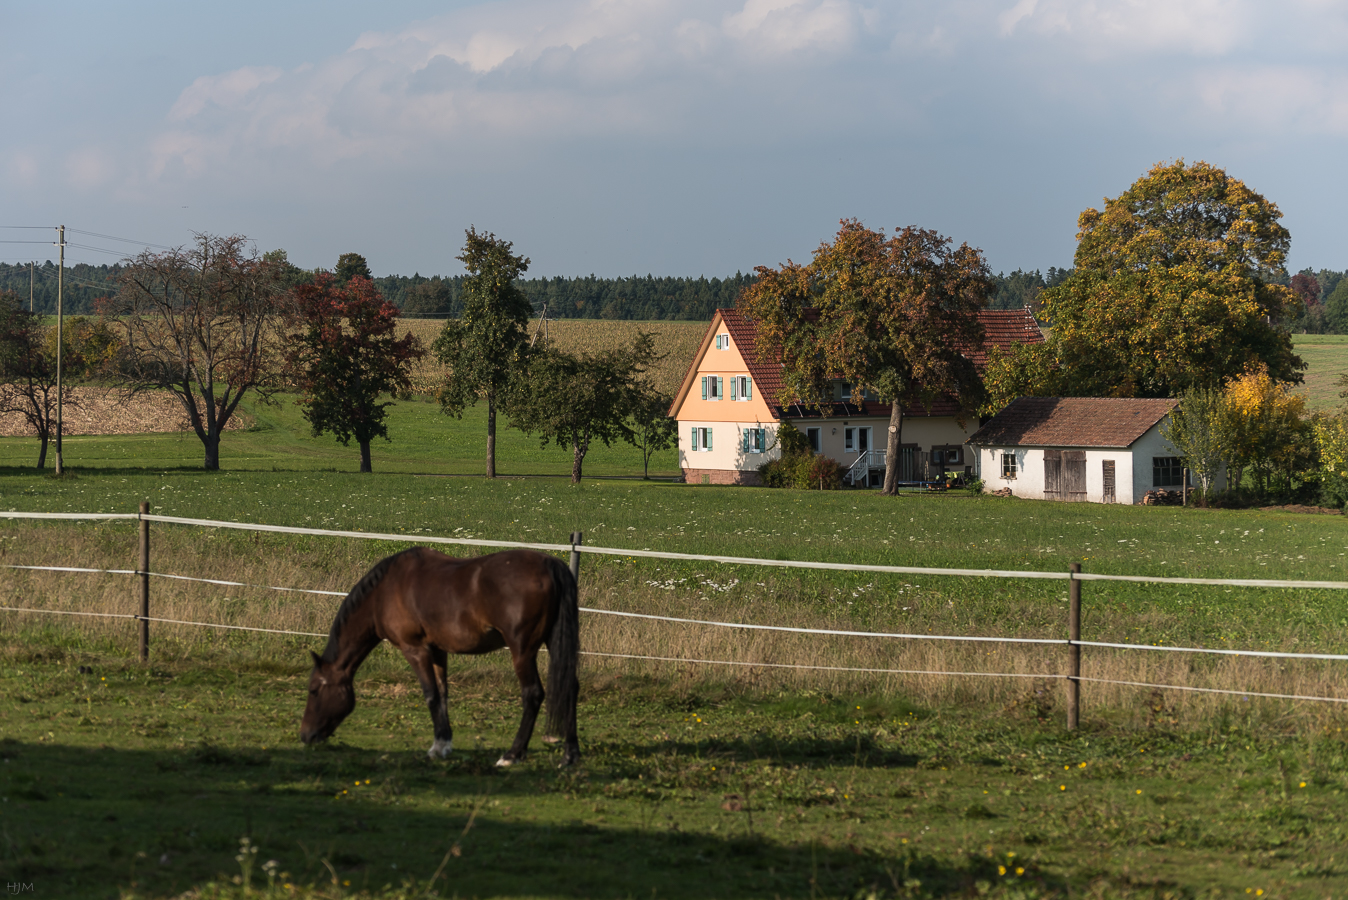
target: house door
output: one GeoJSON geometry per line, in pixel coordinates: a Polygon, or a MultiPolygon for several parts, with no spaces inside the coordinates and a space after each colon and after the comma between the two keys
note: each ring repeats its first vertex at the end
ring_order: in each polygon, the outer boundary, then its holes
{"type": "Polygon", "coordinates": [[[1103,490],[1102,502],[1109,504],[1116,503],[1116,486],[1115,460],[1102,460],[1103,490]]]}
{"type": "Polygon", "coordinates": [[[857,429],[857,447],[858,453],[865,453],[871,449],[871,435],[872,429],[868,427],[857,429]]]}
{"type": "Polygon", "coordinates": [[[1046,449],[1043,451],[1044,457],[1044,498],[1054,500],[1061,499],[1060,490],[1062,455],[1062,451],[1054,449],[1046,449]]]}
{"type": "Polygon", "coordinates": [[[1070,502],[1086,502],[1086,456],[1084,451],[1064,451],[1062,457],[1062,487],[1063,499],[1070,502]]]}

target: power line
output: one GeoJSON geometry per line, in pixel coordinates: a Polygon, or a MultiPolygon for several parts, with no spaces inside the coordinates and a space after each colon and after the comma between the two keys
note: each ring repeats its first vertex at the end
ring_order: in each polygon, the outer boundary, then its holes
{"type": "Polygon", "coordinates": [[[0,225],[0,228],[9,229],[43,230],[54,229],[56,226],[29,226],[7,225],[0,225]]]}
{"type": "Polygon", "coordinates": [[[67,242],[66,246],[85,250],[99,252],[117,256],[123,258],[127,258],[125,251],[110,250],[93,246],[67,242]]]}
{"type": "Polygon", "coordinates": [[[165,250],[173,250],[177,248],[121,237],[91,232],[72,228],[66,230],[71,233],[118,241],[165,250]]]}

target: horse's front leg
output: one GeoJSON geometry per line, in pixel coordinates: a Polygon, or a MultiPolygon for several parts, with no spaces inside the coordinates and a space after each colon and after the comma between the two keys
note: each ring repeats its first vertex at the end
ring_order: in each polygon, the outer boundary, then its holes
{"type": "Polygon", "coordinates": [[[522,716],[520,727],[509,751],[497,762],[497,766],[509,766],[525,757],[538,713],[544,699],[544,691],[537,667],[537,649],[532,653],[517,653],[512,649],[512,657],[516,674],[521,686],[522,716]]]}
{"type": "Polygon", "coordinates": [[[434,741],[427,754],[432,758],[447,758],[452,750],[452,732],[447,713],[447,675],[445,667],[447,654],[438,648],[416,647],[402,650],[422,686],[425,699],[433,724],[434,741]]]}

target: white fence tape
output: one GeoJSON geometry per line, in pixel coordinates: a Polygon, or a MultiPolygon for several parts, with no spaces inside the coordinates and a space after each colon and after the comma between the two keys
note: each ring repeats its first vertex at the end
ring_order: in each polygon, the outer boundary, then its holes
{"type": "MultiPolygon", "coordinates": [[[[172,524],[262,532],[500,548],[522,548],[550,552],[568,552],[739,565],[898,574],[1092,581],[1118,581],[1134,583],[1345,590],[1348,582],[1259,579],[1215,579],[1005,570],[958,569],[819,562],[703,555],[565,544],[533,543],[265,525],[136,513],[57,513],[10,511],[0,511],[0,518],[55,520],[122,520],[135,519],[172,524]]],[[[1183,647],[1050,639],[865,632],[723,622],[584,608],[584,612],[687,624],[820,635],[897,639],[1091,646],[1114,649],[1163,651],[1290,659],[1348,660],[1348,655],[1183,647]]],[[[289,588],[151,572],[151,576],[192,582],[329,596],[345,596],[344,592],[289,588]]],[[[1348,702],[1336,699],[1204,689],[1080,678],[1084,681],[1280,698],[1348,702]]],[[[3,565],[10,569],[136,575],[139,571],[68,567],[3,565]]],[[[308,633],[153,618],[149,621],[260,632],[323,637],[308,633]]],[[[896,674],[987,674],[864,670],[770,664],[774,668],[808,668],[825,670],[890,672],[896,674]]],[[[140,619],[136,616],[23,609],[0,606],[0,610],[140,619]]],[[[734,665],[741,663],[593,653],[624,658],[734,665]]],[[[1007,675],[1001,677],[1067,677],[1057,676],[1007,675]]]]}
{"type": "Polygon", "coordinates": [[[1348,590],[1348,582],[1265,579],[1216,579],[1014,570],[993,570],[894,566],[854,563],[837,563],[691,554],[658,551],[494,540],[278,526],[136,513],[54,513],[11,511],[0,511],[0,518],[62,520],[143,519],[147,521],[260,532],[382,540],[398,542],[531,549],[548,552],[576,551],[580,553],[752,566],[898,574],[1055,580],[1114,581],[1142,583],[1274,588],[1348,590]]]}
{"type": "Polygon", "coordinates": [[[1297,659],[1348,660],[1348,655],[1340,654],[1306,653],[1228,649],[1195,648],[1159,645],[1145,645],[1088,641],[1066,641],[1073,645],[1108,648],[1138,650],[1196,653],[1253,657],[1297,659]]]}
{"type": "Polygon", "coordinates": [[[878,674],[938,675],[1013,678],[1054,679],[1062,680],[1069,677],[1061,674],[1037,674],[941,671],[843,667],[714,660],[621,654],[585,651],[583,655],[624,659],[759,668],[808,670],[878,674]]]}
{"type": "Polygon", "coordinates": [[[1070,643],[1067,639],[1047,639],[971,636],[954,636],[923,634],[885,633],[822,629],[738,623],[671,617],[637,613],[597,609],[581,607],[582,612],[677,623],[694,624],[730,628],[825,635],[878,638],[958,641],[1066,645],[1070,643]]]}
{"type": "Polygon", "coordinates": [[[1082,677],[1076,680],[1087,682],[1180,691],[1267,698],[1339,703],[1348,703],[1348,698],[1337,698],[1247,691],[1171,685],[1082,677]]]}

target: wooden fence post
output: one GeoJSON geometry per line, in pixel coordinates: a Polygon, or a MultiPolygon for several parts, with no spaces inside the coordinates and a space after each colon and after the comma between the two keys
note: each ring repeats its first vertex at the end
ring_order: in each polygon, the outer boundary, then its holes
{"type": "Polygon", "coordinates": [[[139,626],[139,655],[142,662],[148,662],[149,644],[149,565],[150,542],[149,521],[143,517],[149,514],[149,501],[142,501],[139,506],[139,561],[140,595],[139,626]]]}
{"type": "MultiPolygon", "coordinates": [[[[1069,582],[1069,653],[1067,728],[1072,731],[1078,727],[1080,706],[1080,644],[1081,582],[1073,577],[1069,582]]],[[[1070,570],[1073,575],[1082,573],[1081,563],[1071,563],[1070,570]]]]}
{"type": "Polygon", "coordinates": [[[570,537],[571,547],[569,566],[573,576],[578,582],[580,554],[576,547],[583,543],[583,532],[572,532],[570,537]]]}

